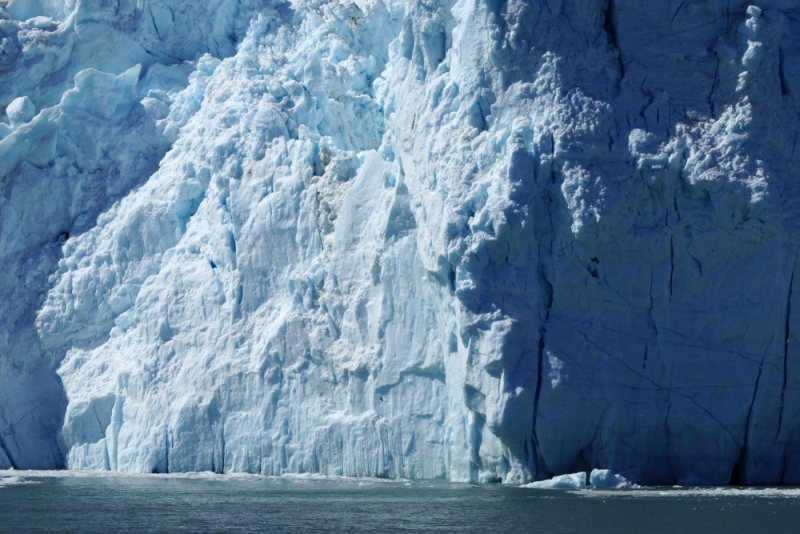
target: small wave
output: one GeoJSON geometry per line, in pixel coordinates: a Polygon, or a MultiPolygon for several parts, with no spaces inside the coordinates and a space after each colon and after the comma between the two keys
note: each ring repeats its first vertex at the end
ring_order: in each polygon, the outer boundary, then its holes
{"type": "Polygon", "coordinates": [[[16,476],[9,476],[7,477],[0,477],[0,487],[7,486],[24,484],[31,483],[31,482],[22,477],[16,476]]]}

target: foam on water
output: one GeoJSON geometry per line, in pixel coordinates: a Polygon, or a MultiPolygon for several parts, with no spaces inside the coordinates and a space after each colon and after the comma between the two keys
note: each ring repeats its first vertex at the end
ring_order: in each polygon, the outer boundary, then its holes
{"type": "Polygon", "coordinates": [[[16,485],[30,483],[27,479],[20,477],[16,477],[12,476],[10,477],[0,477],[0,487],[3,486],[16,485]]]}

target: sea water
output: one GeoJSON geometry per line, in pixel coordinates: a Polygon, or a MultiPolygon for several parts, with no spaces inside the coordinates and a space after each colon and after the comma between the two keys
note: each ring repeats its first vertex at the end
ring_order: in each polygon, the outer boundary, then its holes
{"type": "Polygon", "coordinates": [[[533,532],[560,533],[583,532],[726,532],[796,532],[800,530],[800,488],[701,488],[657,487],[612,491],[573,491],[537,490],[497,485],[473,485],[426,481],[318,478],[310,476],[272,478],[253,476],[185,475],[118,475],[78,472],[3,472],[0,477],[0,532],[454,532],[533,532]]]}

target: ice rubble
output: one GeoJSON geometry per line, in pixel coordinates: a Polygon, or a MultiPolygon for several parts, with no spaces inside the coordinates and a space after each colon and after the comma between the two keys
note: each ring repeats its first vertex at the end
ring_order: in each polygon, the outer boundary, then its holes
{"type": "Polygon", "coordinates": [[[582,490],[586,489],[599,490],[634,489],[640,486],[632,484],[623,476],[615,474],[610,470],[604,469],[593,469],[589,475],[587,480],[587,472],[581,472],[556,476],[550,479],[532,482],[521,486],[521,487],[535,489],[582,490]]]}
{"type": "Polygon", "coordinates": [[[797,96],[800,92],[800,1],[662,3],[633,0],[382,1],[130,0],[15,0],[0,9],[0,99],[8,122],[0,126],[0,255],[0,466],[157,472],[200,471],[424,478],[525,483],[603,466],[636,483],[798,483],[800,479],[800,342],[794,276],[800,232],[797,96]]]}

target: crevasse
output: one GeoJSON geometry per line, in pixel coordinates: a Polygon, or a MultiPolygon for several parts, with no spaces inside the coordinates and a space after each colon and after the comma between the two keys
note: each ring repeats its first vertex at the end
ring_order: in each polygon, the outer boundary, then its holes
{"type": "Polygon", "coordinates": [[[657,3],[641,0],[343,1],[14,0],[0,3],[0,175],[0,256],[0,467],[94,469],[136,472],[201,471],[423,478],[520,483],[606,468],[636,483],[795,484],[800,480],[800,362],[795,274],[800,233],[799,190],[800,0],[657,3]]]}

